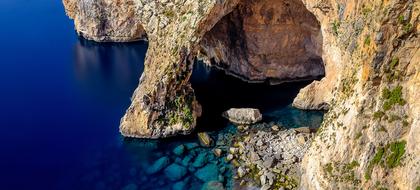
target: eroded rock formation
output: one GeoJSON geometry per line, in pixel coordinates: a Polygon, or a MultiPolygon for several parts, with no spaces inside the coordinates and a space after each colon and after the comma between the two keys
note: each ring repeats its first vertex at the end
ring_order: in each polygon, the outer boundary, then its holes
{"type": "MultiPolygon", "coordinates": [[[[303,89],[295,100],[294,105],[306,109],[328,109],[325,119],[311,146],[303,159],[302,167],[303,173],[300,184],[303,189],[351,189],[356,187],[366,189],[385,187],[389,189],[414,189],[420,185],[420,138],[420,85],[419,16],[420,2],[412,0],[391,1],[377,0],[372,1],[364,0],[337,1],[333,0],[267,0],[259,1],[237,0],[177,0],[173,1],[129,0],[64,0],[67,14],[75,20],[76,29],[83,37],[99,41],[130,41],[139,39],[146,34],[149,44],[144,72],[132,99],[132,104],[121,122],[121,133],[126,136],[135,137],[156,138],[189,133],[194,127],[201,110],[188,81],[194,60],[200,51],[225,69],[248,80],[262,80],[274,77],[284,79],[314,76],[311,70],[291,76],[283,74],[281,69],[274,65],[291,66],[293,61],[296,68],[287,71],[300,72],[299,67],[311,68],[312,61],[321,55],[325,68],[325,77],[303,89]],[[287,8],[282,7],[288,2],[292,5],[302,3],[319,22],[321,34],[310,24],[299,27],[296,23],[303,19],[304,24],[310,16],[282,15],[287,8]],[[228,35],[218,36],[217,31],[231,30],[232,24],[228,27],[225,22],[235,23],[233,30],[240,39],[233,39],[228,35]],[[297,42],[292,45],[272,44],[265,35],[270,35],[284,42],[297,42]],[[278,32],[287,32],[287,28],[300,31],[292,37],[277,36],[278,32]],[[291,47],[293,56],[284,55],[285,59],[281,58],[284,51],[279,51],[276,47],[291,47]],[[276,23],[293,23],[285,27],[277,27],[276,23]],[[269,20],[270,18],[291,18],[284,21],[269,20]],[[276,8],[271,11],[262,5],[276,8]],[[228,38],[217,43],[219,38],[228,38]],[[322,44],[318,39],[322,33],[322,44]],[[267,27],[262,31],[261,26],[267,27]]],[[[305,9],[297,8],[290,11],[299,13],[305,9]]]]}
{"type": "Polygon", "coordinates": [[[288,81],[294,81],[302,79],[311,79],[324,75],[324,66],[321,59],[322,47],[322,38],[319,24],[314,15],[307,10],[301,1],[291,0],[278,1],[268,0],[253,1],[251,0],[242,0],[233,11],[223,18],[205,35],[200,44],[202,53],[206,62],[211,65],[215,65],[228,73],[241,78],[247,81],[255,82],[268,80],[272,83],[276,83],[288,81]]]}

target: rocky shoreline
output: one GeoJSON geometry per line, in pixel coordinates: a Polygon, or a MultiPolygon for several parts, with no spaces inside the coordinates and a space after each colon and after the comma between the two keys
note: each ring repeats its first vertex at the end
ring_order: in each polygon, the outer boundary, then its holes
{"type": "Polygon", "coordinates": [[[262,123],[251,126],[238,126],[238,132],[233,139],[232,144],[227,155],[227,159],[231,162],[235,169],[235,186],[239,189],[257,187],[263,189],[296,189],[300,180],[300,164],[305,153],[308,149],[314,136],[310,129],[305,127],[294,129],[286,129],[272,123],[262,123]]]}
{"type": "Polygon", "coordinates": [[[314,130],[306,127],[287,129],[274,122],[268,123],[259,123],[251,125],[235,125],[231,124],[225,129],[221,131],[208,133],[202,132],[197,134],[198,143],[187,143],[178,145],[167,155],[163,155],[147,168],[146,173],[150,175],[154,175],[158,173],[164,173],[167,178],[174,183],[170,189],[187,189],[200,187],[203,189],[296,189],[300,180],[300,164],[305,153],[308,149],[314,136],[314,130]]]}

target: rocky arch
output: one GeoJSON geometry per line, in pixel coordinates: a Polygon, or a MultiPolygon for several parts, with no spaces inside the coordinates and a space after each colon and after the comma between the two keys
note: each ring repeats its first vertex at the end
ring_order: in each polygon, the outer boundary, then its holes
{"type": "Polygon", "coordinates": [[[313,14],[309,12],[301,1],[297,0],[287,0],[283,1],[271,0],[254,1],[250,0],[243,0],[228,14],[219,20],[215,26],[204,35],[200,43],[200,56],[204,59],[207,64],[215,66],[224,70],[229,74],[236,76],[246,81],[253,82],[261,82],[268,81],[271,83],[276,83],[317,78],[324,75],[324,65],[321,57],[322,51],[322,36],[319,22],[313,14]]]}

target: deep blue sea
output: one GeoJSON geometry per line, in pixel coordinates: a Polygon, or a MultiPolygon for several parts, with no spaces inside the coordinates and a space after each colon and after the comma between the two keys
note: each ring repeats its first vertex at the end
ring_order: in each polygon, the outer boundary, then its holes
{"type": "MultiPolygon", "coordinates": [[[[176,181],[166,179],[163,172],[150,175],[144,171],[159,158],[167,156],[173,161],[179,159],[170,154],[174,147],[180,144],[197,142],[196,135],[157,141],[126,139],[121,137],[118,130],[119,122],[130,102],[130,98],[142,73],[144,57],[147,50],[147,42],[123,43],[109,43],[99,44],[78,38],[74,31],[73,23],[65,14],[61,1],[57,0],[0,0],[0,168],[0,188],[5,190],[14,189],[90,189],[171,189],[176,181]]],[[[317,127],[322,119],[322,113],[298,111],[289,106],[299,89],[309,83],[305,82],[274,86],[249,84],[197,63],[191,81],[204,110],[197,130],[223,134],[227,129],[228,123],[220,117],[221,112],[231,107],[256,107],[262,110],[266,122],[274,121],[288,127],[310,126],[317,127]]],[[[203,184],[192,176],[193,171],[189,171],[187,175],[181,179],[188,183],[185,189],[197,189],[203,184]]],[[[224,183],[228,183],[229,173],[225,173],[224,183]]],[[[196,154],[212,149],[197,149],[196,154]]]]}

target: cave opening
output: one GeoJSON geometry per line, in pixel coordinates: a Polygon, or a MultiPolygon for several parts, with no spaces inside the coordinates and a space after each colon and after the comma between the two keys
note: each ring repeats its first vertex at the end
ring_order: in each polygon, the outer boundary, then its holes
{"type": "Polygon", "coordinates": [[[195,64],[191,81],[198,100],[203,105],[203,116],[199,119],[198,130],[213,130],[219,126],[225,126],[226,121],[220,116],[223,111],[235,107],[249,107],[258,108],[262,111],[265,122],[271,122],[282,117],[289,117],[292,121],[286,121],[286,127],[297,127],[301,125],[316,127],[322,122],[322,112],[314,112],[298,110],[291,107],[291,104],[301,88],[309,84],[314,80],[320,80],[325,74],[325,69],[322,57],[322,35],[319,22],[313,14],[309,12],[300,0],[286,0],[282,1],[270,0],[253,1],[249,0],[243,0],[229,13],[220,19],[204,36],[200,43],[199,60],[195,64]]]}

